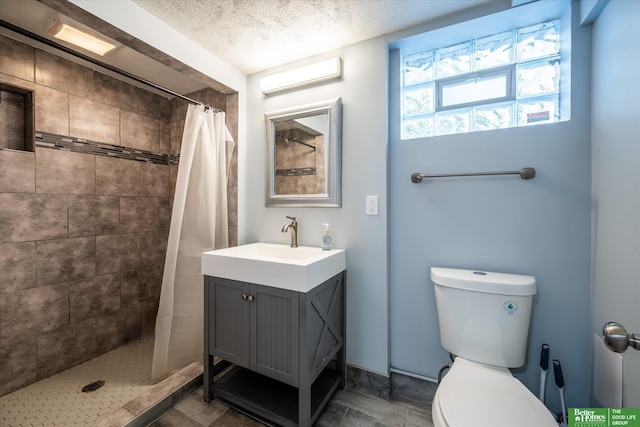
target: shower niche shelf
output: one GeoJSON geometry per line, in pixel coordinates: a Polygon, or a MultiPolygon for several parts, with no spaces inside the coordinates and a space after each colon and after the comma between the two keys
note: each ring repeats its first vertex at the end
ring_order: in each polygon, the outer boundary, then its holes
{"type": "Polygon", "coordinates": [[[0,82],[0,121],[3,125],[3,132],[0,132],[0,149],[9,149],[23,151],[34,151],[35,141],[35,126],[34,91],[0,82]]]}

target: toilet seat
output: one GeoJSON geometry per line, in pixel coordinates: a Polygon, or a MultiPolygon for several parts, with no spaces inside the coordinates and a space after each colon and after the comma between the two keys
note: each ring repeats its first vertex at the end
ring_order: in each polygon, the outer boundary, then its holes
{"type": "Polygon", "coordinates": [[[557,422],[545,406],[519,381],[511,373],[507,368],[495,367],[457,357],[451,368],[439,385],[434,398],[432,411],[435,426],[464,427],[501,427],[557,427],[557,422]]]}

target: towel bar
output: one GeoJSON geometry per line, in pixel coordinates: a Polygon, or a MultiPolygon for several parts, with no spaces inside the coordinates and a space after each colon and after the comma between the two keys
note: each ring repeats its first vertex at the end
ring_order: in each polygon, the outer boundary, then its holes
{"type": "Polygon", "coordinates": [[[530,167],[525,167],[518,171],[509,171],[487,172],[456,173],[452,174],[431,174],[413,173],[411,176],[411,181],[414,183],[420,183],[423,179],[428,178],[458,177],[477,176],[500,175],[520,175],[521,179],[526,180],[534,178],[536,173],[534,168],[530,167]]]}

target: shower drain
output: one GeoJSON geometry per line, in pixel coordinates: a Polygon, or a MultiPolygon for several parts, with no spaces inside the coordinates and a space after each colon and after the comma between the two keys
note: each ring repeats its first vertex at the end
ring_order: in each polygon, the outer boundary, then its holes
{"type": "Polygon", "coordinates": [[[100,388],[105,384],[105,380],[99,380],[93,382],[86,385],[82,388],[82,392],[91,392],[96,390],[100,388]]]}

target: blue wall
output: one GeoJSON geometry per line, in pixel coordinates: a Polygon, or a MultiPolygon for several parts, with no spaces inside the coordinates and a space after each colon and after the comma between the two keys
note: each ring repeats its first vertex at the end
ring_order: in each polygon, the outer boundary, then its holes
{"type": "Polygon", "coordinates": [[[384,37],[379,37],[329,53],[317,59],[338,55],[343,59],[344,67],[342,79],[311,87],[269,96],[262,95],[259,86],[259,78],[278,70],[248,76],[248,107],[247,190],[245,194],[247,207],[247,225],[245,242],[261,241],[287,244],[289,237],[280,231],[288,215],[297,217],[299,245],[319,246],[323,229],[322,223],[331,223],[334,248],[347,248],[347,363],[387,376],[389,363],[388,303],[387,228],[386,189],[387,183],[386,160],[386,98],[387,47],[384,37]],[[264,116],[266,112],[303,105],[341,96],[343,106],[342,181],[342,208],[265,208],[266,126],[264,116]],[[366,195],[379,195],[379,216],[365,216],[366,195]]]}
{"type": "MultiPolygon", "coordinates": [[[[571,58],[571,117],[569,121],[546,125],[401,141],[392,127],[390,142],[390,261],[391,367],[435,378],[440,367],[448,362],[448,355],[440,345],[433,285],[429,278],[429,267],[434,266],[487,270],[536,276],[539,293],[535,296],[526,365],[515,373],[537,395],[539,386],[539,357],[541,343],[551,345],[551,357],[559,359],[564,367],[567,405],[583,406],[588,404],[590,381],[590,183],[591,179],[590,134],[590,28],[580,28],[574,13],[571,58]],[[437,173],[506,170],[517,170],[526,166],[535,167],[537,174],[534,180],[525,181],[515,177],[462,178],[426,181],[413,185],[409,179],[411,172],[437,173]]],[[[559,410],[559,398],[550,375],[546,400],[551,408],[559,410]]],[[[396,101],[391,108],[391,117],[397,110],[396,101]]]]}

